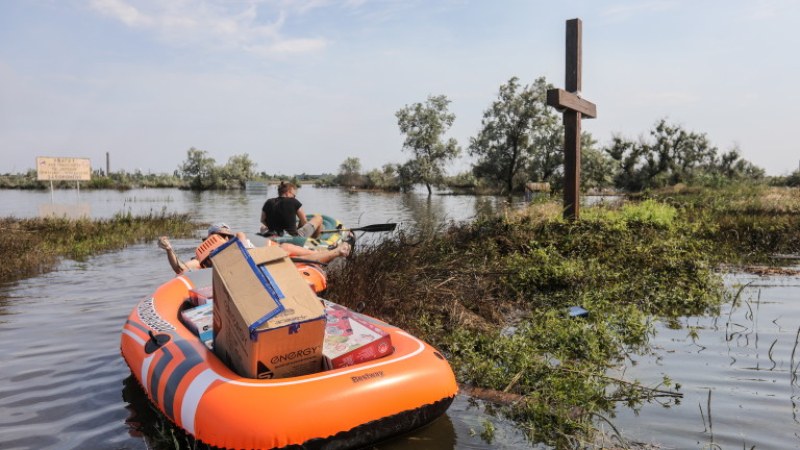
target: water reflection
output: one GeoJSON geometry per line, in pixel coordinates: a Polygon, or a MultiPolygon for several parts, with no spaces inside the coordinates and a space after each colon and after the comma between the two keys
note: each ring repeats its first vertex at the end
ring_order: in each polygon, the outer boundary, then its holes
{"type": "Polygon", "coordinates": [[[420,197],[410,193],[402,195],[402,206],[410,212],[410,217],[408,221],[414,225],[415,230],[425,237],[431,236],[440,231],[445,226],[448,221],[448,216],[441,198],[432,196],[420,197]]]}
{"type": "Polygon", "coordinates": [[[681,318],[678,328],[658,323],[653,341],[654,355],[635,358],[625,369],[626,378],[639,379],[645,384],[656,384],[666,375],[679,384],[684,395],[681,403],[666,409],[654,404],[644,406],[636,412],[620,408],[614,423],[627,437],[645,442],[666,443],[675,448],[699,448],[712,445],[724,448],[798,448],[797,383],[795,379],[800,352],[796,352],[800,330],[794,328],[800,321],[800,304],[796,301],[798,289],[796,278],[780,277],[763,278],[745,274],[726,275],[726,283],[733,293],[739,291],[738,302],[725,304],[716,315],[681,318]]]}
{"type": "Polygon", "coordinates": [[[456,436],[452,420],[448,415],[444,415],[428,425],[410,434],[393,439],[370,447],[376,450],[428,449],[438,449],[447,450],[456,448],[456,436]]]}

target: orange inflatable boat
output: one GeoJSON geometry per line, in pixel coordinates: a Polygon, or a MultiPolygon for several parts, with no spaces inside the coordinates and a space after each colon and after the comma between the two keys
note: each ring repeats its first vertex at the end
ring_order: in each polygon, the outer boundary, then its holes
{"type": "Polygon", "coordinates": [[[439,352],[424,342],[398,328],[365,316],[360,316],[390,334],[394,352],[388,356],[350,366],[297,377],[267,380],[240,377],[225,365],[178,318],[191,289],[210,285],[212,269],[183,274],[161,285],[151,297],[144,298],[134,309],[122,329],[121,352],[126,362],[153,404],[170,420],[200,442],[219,448],[250,449],[311,448],[356,448],[418,428],[444,414],[457,392],[455,377],[449,364],[439,352]]]}

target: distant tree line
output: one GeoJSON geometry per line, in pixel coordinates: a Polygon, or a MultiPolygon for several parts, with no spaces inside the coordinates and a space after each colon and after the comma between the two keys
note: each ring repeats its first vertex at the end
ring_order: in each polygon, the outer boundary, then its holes
{"type": "Polygon", "coordinates": [[[187,151],[187,158],[180,166],[178,172],[182,180],[186,182],[189,188],[193,190],[228,189],[241,189],[245,187],[245,183],[254,178],[256,165],[250,158],[248,154],[237,155],[231,156],[226,164],[222,166],[217,165],[215,159],[209,156],[207,152],[193,147],[187,151]]]}
{"type": "MultiPolygon", "coordinates": [[[[553,87],[542,77],[527,85],[522,85],[517,77],[513,77],[501,86],[497,97],[484,112],[479,132],[470,139],[466,150],[475,160],[470,171],[449,178],[444,175],[447,163],[458,156],[463,150],[453,138],[445,140],[444,134],[453,124],[456,116],[448,111],[449,101],[446,96],[429,96],[426,102],[407,105],[396,113],[399,129],[405,136],[403,149],[412,153],[411,159],[404,164],[387,164],[383,168],[362,174],[359,158],[348,157],[341,166],[336,182],[342,185],[372,189],[406,189],[415,184],[424,184],[431,193],[431,186],[505,194],[521,192],[527,182],[547,182],[555,191],[563,187],[563,148],[564,130],[560,114],[546,104],[546,92],[553,87]]],[[[609,146],[600,147],[590,133],[582,132],[581,186],[584,191],[614,189],[628,191],[638,191],[683,183],[715,186],[744,181],[766,181],[764,170],[741,158],[738,147],[723,153],[711,144],[707,136],[661,119],[655,124],[648,137],[632,140],[615,134],[609,146]]],[[[777,184],[796,185],[799,172],[783,179],[774,176],[770,181],[777,184]]]]}
{"type": "MultiPolygon", "coordinates": [[[[246,181],[257,180],[268,182],[290,180],[296,183],[312,182],[318,185],[393,191],[407,190],[418,184],[424,185],[430,195],[434,187],[446,187],[467,192],[509,194],[521,192],[527,182],[548,183],[554,191],[563,187],[563,149],[564,129],[560,114],[546,104],[546,92],[553,87],[543,76],[524,86],[516,76],[500,87],[496,99],[485,109],[478,133],[470,139],[465,152],[475,159],[469,171],[452,176],[446,175],[448,165],[465,151],[455,139],[445,137],[457,117],[448,109],[451,102],[445,95],[429,96],[425,101],[404,106],[395,113],[398,127],[404,138],[402,150],[411,154],[406,162],[385,164],[381,168],[364,171],[358,157],[348,157],[340,164],[338,174],[291,175],[256,173],[256,165],[247,154],[234,155],[223,165],[219,165],[207,152],[193,147],[188,150],[186,159],[172,175],[158,175],[120,172],[108,174],[96,171],[91,181],[81,184],[89,188],[175,187],[197,190],[220,189],[244,189],[246,181]]],[[[581,186],[584,191],[613,189],[632,192],[684,183],[711,186],[742,182],[765,182],[775,185],[800,186],[800,169],[785,177],[766,177],[764,170],[743,159],[738,147],[722,152],[710,142],[706,134],[687,130],[680,125],[660,118],[645,137],[634,139],[615,134],[608,145],[601,147],[587,131],[581,134],[581,186]]],[[[37,182],[34,170],[18,175],[0,175],[0,188],[47,188],[49,183],[37,182]]],[[[57,187],[74,187],[74,182],[58,182],[57,187]]]]}
{"type": "MultiPolygon", "coordinates": [[[[180,187],[185,185],[177,174],[151,173],[144,173],[139,170],[132,172],[120,171],[107,174],[100,170],[93,170],[89,181],[81,181],[79,185],[74,181],[53,181],[53,187],[57,189],[74,189],[78,187],[82,189],[112,189],[125,190],[133,188],[157,188],[180,187]]],[[[0,189],[50,189],[50,181],[38,181],[36,169],[31,169],[24,173],[0,175],[0,189]]]]}

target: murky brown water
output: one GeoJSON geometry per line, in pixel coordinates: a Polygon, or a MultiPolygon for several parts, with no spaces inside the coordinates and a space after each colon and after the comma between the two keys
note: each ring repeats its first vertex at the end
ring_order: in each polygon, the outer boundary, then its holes
{"type": "MultiPolygon", "coordinates": [[[[140,389],[129,378],[130,373],[119,353],[120,330],[125,319],[139,300],[172,276],[162,251],[154,243],[131,246],[123,250],[95,257],[84,263],[64,261],[55,272],[0,287],[0,449],[146,449],[154,446],[153,416],[140,389]]],[[[736,308],[725,307],[719,317],[684,317],[682,330],[658,326],[654,357],[635,357],[637,364],[625,370],[625,378],[640,378],[648,385],[656,385],[664,373],[681,384],[685,396],[680,405],[667,408],[649,404],[637,414],[621,408],[612,422],[630,439],[661,444],[666,448],[710,448],[711,443],[726,448],[800,448],[798,413],[798,368],[800,348],[793,357],[800,318],[800,278],[757,279],[743,292],[744,303],[736,308]],[[698,338],[692,341],[687,327],[698,328],[698,338]],[[709,389],[711,393],[711,424],[706,410],[709,389]]],[[[397,221],[408,227],[418,223],[433,229],[450,220],[468,220],[480,211],[491,211],[499,204],[492,198],[387,194],[343,193],[337,190],[302,188],[299,196],[308,212],[325,212],[352,226],[397,221]]],[[[142,213],[162,211],[193,212],[200,221],[225,221],[235,228],[255,232],[263,196],[243,193],[205,193],[200,195],[174,190],[142,190],[119,193],[113,192],[57,192],[53,199],[56,203],[85,204],[94,217],[108,217],[119,211],[142,213]]],[[[486,413],[481,406],[459,395],[445,417],[412,434],[376,447],[382,449],[445,449],[532,448],[521,433],[510,424],[486,413]],[[487,421],[494,425],[494,439],[489,442],[480,437],[487,421]]],[[[0,216],[34,217],[52,201],[49,193],[1,191],[0,216]]],[[[183,239],[172,241],[180,254],[189,256],[197,240],[183,239]]]]}

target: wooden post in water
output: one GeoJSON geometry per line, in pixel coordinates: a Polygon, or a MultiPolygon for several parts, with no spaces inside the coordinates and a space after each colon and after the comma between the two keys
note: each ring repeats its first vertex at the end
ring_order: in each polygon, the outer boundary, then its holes
{"type": "Polygon", "coordinates": [[[580,19],[571,19],[566,22],[566,59],[565,90],[559,89],[550,89],[547,93],[547,104],[563,112],[563,121],[565,129],[564,154],[564,174],[565,178],[564,197],[564,217],[571,220],[579,219],[580,189],[581,117],[596,118],[596,105],[580,97],[581,85],[582,53],[581,43],[582,37],[582,23],[580,19]]]}

